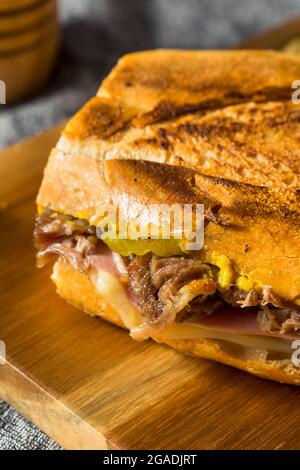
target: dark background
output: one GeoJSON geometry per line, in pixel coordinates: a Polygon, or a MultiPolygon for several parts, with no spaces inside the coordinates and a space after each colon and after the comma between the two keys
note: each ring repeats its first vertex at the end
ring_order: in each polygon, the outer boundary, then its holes
{"type": "MultiPolygon", "coordinates": [[[[0,148],[52,125],[69,117],[90,97],[94,95],[101,81],[120,55],[129,51],[162,47],[181,48],[224,48],[233,47],[244,39],[300,13],[300,0],[65,0],[61,0],[61,16],[64,30],[62,51],[59,63],[48,86],[41,95],[12,107],[0,106],[0,148]]],[[[59,447],[4,403],[0,401],[0,449],[54,449],[59,447]]]]}

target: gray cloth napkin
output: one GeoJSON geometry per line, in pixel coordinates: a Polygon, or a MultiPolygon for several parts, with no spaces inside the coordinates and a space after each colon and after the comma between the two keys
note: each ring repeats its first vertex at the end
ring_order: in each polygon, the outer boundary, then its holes
{"type": "Polygon", "coordinates": [[[55,450],[60,449],[59,445],[52,441],[42,432],[29,422],[12,408],[4,402],[0,400],[0,449],[5,450],[28,450],[26,449],[35,450],[55,450]]]}
{"type": "MultiPolygon", "coordinates": [[[[300,0],[224,0],[67,0],[61,0],[61,16],[64,30],[62,52],[57,67],[49,84],[42,94],[11,107],[0,106],[0,148],[5,146],[48,127],[71,116],[90,97],[95,94],[100,82],[116,61],[119,56],[129,51],[162,47],[181,48],[223,48],[230,47],[242,40],[290,17],[295,14],[300,14],[300,0]]],[[[58,445],[6,404],[0,401],[0,449],[59,449],[58,445]]]]}

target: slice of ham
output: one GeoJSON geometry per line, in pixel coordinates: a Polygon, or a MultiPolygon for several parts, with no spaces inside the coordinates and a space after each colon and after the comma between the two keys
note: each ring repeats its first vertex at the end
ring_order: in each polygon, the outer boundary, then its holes
{"type": "Polygon", "coordinates": [[[98,247],[97,254],[89,255],[90,262],[90,266],[91,270],[100,271],[104,271],[117,277],[119,281],[121,281],[127,296],[132,305],[139,310],[137,300],[134,296],[129,288],[128,283],[128,279],[127,266],[126,259],[117,253],[110,250],[102,241],[98,247]]]}
{"type": "Polygon", "coordinates": [[[246,308],[242,309],[229,306],[220,306],[217,310],[207,317],[199,318],[189,323],[211,331],[227,332],[228,333],[249,335],[278,337],[288,339],[294,339],[298,336],[288,333],[278,335],[275,333],[267,333],[260,329],[257,320],[258,308],[246,308]]]}
{"type": "Polygon", "coordinates": [[[121,256],[114,253],[103,243],[98,243],[98,248],[97,253],[89,256],[90,262],[90,266],[97,270],[103,270],[118,277],[118,278],[122,278],[126,272],[126,265],[124,261],[121,256]]]}

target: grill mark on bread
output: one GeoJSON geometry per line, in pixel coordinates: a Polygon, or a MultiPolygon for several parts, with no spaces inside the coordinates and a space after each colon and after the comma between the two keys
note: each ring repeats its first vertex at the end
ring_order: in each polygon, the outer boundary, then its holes
{"type": "Polygon", "coordinates": [[[163,129],[164,140],[173,154],[165,153],[165,158],[167,162],[178,165],[180,162],[175,155],[182,151],[181,162],[184,166],[204,165],[204,172],[211,174],[219,174],[222,166],[222,171],[225,177],[257,184],[264,184],[270,186],[284,186],[289,187],[294,191],[300,183],[299,149],[300,131],[298,125],[300,114],[292,103],[272,103],[263,104],[250,104],[230,107],[223,110],[214,112],[202,117],[191,115],[174,122],[166,123],[157,128],[155,124],[151,129],[152,135],[146,138],[139,137],[133,142],[138,142],[140,146],[151,146],[152,151],[161,144],[159,135],[163,129]],[[282,140],[286,141],[286,146],[281,145],[282,140]],[[280,140],[280,132],[285,133],[280,140]]]}
{"type": "Polygon", "coordinates": [[[94,97],[83,107],[81,111],[74,116],[69,122],[64,131],[64,135],[70,139],[75,138],[80,140],[84,140],[92,137],[106,139],[112,136],[118,132],[125,129],[129,125],[134,112],[126,107],[104,98],[94,97]]]}
{"type": "Polygon", "coordinates": [[[235,213],[240,218],[253,216],[262,219],[270,219],[272,223],[285,221],[285,225],[291,224],[298,227],[300,223],[299,201],[300,196],[291,191],[269,188],[235,181],[211,175],[201,174],[190,168],[139,160],[106,160],[104,164],[105,170],[110,176],[109,183],[111,188],[120,185],[126,188],[131,197],[141,196],[141,201],[151,193],[151,201],[157,203],[204,204],[206,210],[212,207],[218,207],[219,202],[223,206],[217,213],[219,221],[223,221],[221,225],[227,225],[229,219],[232,226],[231,213],[235,213]],[[138,187],[133,182],[135,177],[138,181],[138,187]]]}
{"type": "Polygon", "coordinates": [[[273,88],[268,87],[264,89],[255,91],[248,94],[232,91],[225,93],[223,98],[219,99],[214,98],[194,103],[177,104],[173,102],[165,100],[160,101],[152,110],[141,115],[133,119],[133,126],[140,128],[144,128],[148,125],[160,122],[193,113],[215,111],[229,106],[252,102],[259,103],[291,100],[291,87],[273,88]]]}
{"type": "MultiPolygon", "coordinates": [[[[283,101],[291,98],[291,88],[281,87],[283,88],[267,88],[247,94],[238,92],[231,91],[224,94],[223,98],[218,99],[214,98],[194,103],[177,104],[177,103],[165,100],[161,100],[152,110],[138,115],[137,111],[129,108],[111,99],[97,96],[91,99],[83,108],[68,124],[64,132],[67,137],[71,138],[75,137],[80,140],[84,140],[92,136],[104,139],[109,138],[118,132],[123,130],[131,124],[135,127],[139,128],[143,128],[149,125],[172,119],[189,114],[200,113],[204,114],[231,106],[250,102],[261,103],[272,101],[283,101]]],[[[167,146],[168,144],[161,134],[161,146],[167,146]]]]}

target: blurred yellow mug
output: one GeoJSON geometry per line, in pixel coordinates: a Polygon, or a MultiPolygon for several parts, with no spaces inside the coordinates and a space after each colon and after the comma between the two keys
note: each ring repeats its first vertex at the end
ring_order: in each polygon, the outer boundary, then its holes
{"type": "Polygon", "coordinates": [[[38,92],[47,81],[54,65],[59,45],[59,27],[57,7],[57,0],[0,0],[0,103],[3,103],[5,94],[5,101],[9,104],[38,92]]]}

